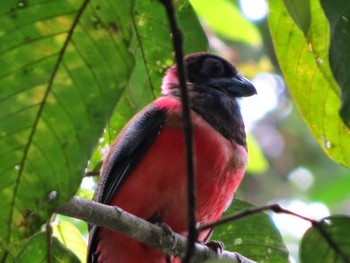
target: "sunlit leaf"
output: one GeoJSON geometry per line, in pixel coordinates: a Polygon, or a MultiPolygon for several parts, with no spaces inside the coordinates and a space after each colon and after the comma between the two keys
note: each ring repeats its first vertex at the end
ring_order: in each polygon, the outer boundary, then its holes
{"type": "Polygon", "coordinates": [[[86,262],[87,245],[78,229],[71,223],[67,221],[59,221],[58,225],[57,226],[53,226],[53,236],[55,236],[65,247],[73,252],[80,260],[80,262],[86,262]]]}
{"type": "Polygon", "coordinates": [[[86,240],[87,240],[88,234],[88,227],[86,222],[78,219],[66,216],[61,215],[57,215],[57,218],[58,222],[62,221],[66,221],[74,225],[74,226],[80,233],[85,239],[86,240]]]}
{"type": "Polygon", "coordinates": [[[259,145],[256,140],[253,136],[248,134],[247,137],[247,141],[249,156],[249,161],[247,167],[247,171],[251,173],[262,173],[267,170],[269,165],[259,145]]]}
{"type": "Polygon", "coordinates": [[[350,132],[342,122],[338,114],[338,110],[340,105],[339,90],[330,70],[328,60],[329,34],[329,29],[328,24],[321,7],[319,1],[310,1],[311,6],[311,22],[307,39],[289,15],[282,1],[276,1],[270,0],[269,5],[270,10],[269,17],[269,23],[278,60],[289,89],[298,108],[317,141],[325,152],[333,159],[339,163],[348,166],[350,165],[350,132]]]}
{"type": "Polygon", "coordinates": [[[0,208],[0,261],[11,260],[17,253],[22,240],[38,230],[56,205],[66,201],[77,191],[87,162],[100,134],[128,81],[133,62],[133,57],[128,48],[132,37],[131,16],[134,1],[67,0],[0,1],[0,59],[1,63],[0,72],[0,208]]]}
{"type": "MultiPolygon", "coordinates": [[[[219,240],[224,242],[226,250],[237,252],[250,259],[260,262],[272,262],[276,263],[281,262],[288,262],[288,253],[280,233],[269,216],[265,213],[261,213],[259,214],[253,215],[216,227],[211,238],[213,240],[219,240]]],[[[238,199],[234,199],[233,203],[229,209],[225,212],[224,216],[238,212],[253,206],[253,205],[238,199]]]]}
{"type": "Polygon", "coordinates": [[[213,30],[220,35],[226,38],[236,41],[241,41],[255,46],[261,43],[261,37],[259,32],[255,26],[247,21],[237,7],[232,1],[224,0],[207,1],[199,0],[190,0],[191,3],[200,17],[213,30]]]}
{"type": "MultiPolygon", "coordinates": [[[[24,263],[49,262],[48,249],[48,238],[46,233],[42,232],[33,236],[25,245],[20,252],[18,256],[15,260],[16,263],[24,263]]],[[[79,263],[79,260],[75,254],[60,243],[56,237],[52,237],[51,242],[51,247],[52,263],[79,263]]]]}
{"type": "Polygon", "coordinates": [[[310,4],[310,0],[305,0],[301,1],[297,0],[283,0],[284,4],[288,10],[289,14],[293,19],[296,24],[303,32],[306,37],[307,35],[310,24],[311,19],[310,4]]]}
{"type": "Polygon", "coordinates": [[[76,194],[77,197],[79,197],[90,200],[91,198],[92,200],[93,193],[94,191],[90,189],[79,188],[78,192],[76,194]]]}
{"type": "Polygon", "coordinates": [[[331,42],[329,52],[330,65],[335,78],[337,81],[342,91],[342,103],[340,113],[346,125],[350,126],[350,80],[348,70],[350,66],[350,54],[349,50],[350,36],[350,2],[346,0],[338,0],[334,1],[328,0],[321,0],[322,7],[330,23],[331,33],[331,42]]]}
{"type": "Polygon", "coordinates": [[[350,217],[344,216],[332,216],[323,219],[320,223],[324,233],[322,235],[315,227],[311,227],[304,236],[301,243],[300,254],[301,263],[327,262],[338,263],[345,263],[350,261],[350,244],[348,238],[350,234],[350,217]]]}

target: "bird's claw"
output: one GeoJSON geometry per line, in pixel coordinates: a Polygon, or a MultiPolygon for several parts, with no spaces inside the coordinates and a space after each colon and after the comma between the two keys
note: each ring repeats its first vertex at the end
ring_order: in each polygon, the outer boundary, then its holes
{"type": "Polygon", "coordinates": [[[176,243],[176,237],[174,233],[170,227],[170,226],[164,223],[158,222],[156,223],[155,224],[162,228],[163,232],[164,230],[165,235],[170,236],[172,244],[173,244],[174,247],[176,243]]]}
{"type": "Polygon", "coordinates": [[[205,245],[218,254],[222,253],[225,247],[223,242],[219,241],[210,241],[205,244],[205,245]]]}

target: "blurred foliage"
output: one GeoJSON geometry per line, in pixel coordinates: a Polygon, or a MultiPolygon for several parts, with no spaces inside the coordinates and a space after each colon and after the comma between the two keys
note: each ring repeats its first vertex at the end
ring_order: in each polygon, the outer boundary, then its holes
{"type": "Polygon", "coordinates": [[[244,17],[240,11],[238,6],[232,4],[232,1],[226,0],[207,1],[197,0],[189,0],[195,9],[200,18],[219,36],[230,40],[237,41],[241,41],[250,45],[254,46],[258,46],[261,41],[261,36],[258,31],[256,27],[248,21],[244,17]]]}
{"type": "Polygon", "coordinates": [[[302,240],[300,258],[303,263],[326,262],[338,263],[349,262],[350,254],[350,248],[348,240],[346,237],[350,234],[350,217],[340,216],[332,216],[323,219],[317,227],[315,225],[306,232],[302,240]],[[331,242],[326,242],[327,237],[331,242]]]}
{"type": "MultiPolygon", "coordinates": [[[[56,205],[66,201],[76,193],[90,199],[92,192],[78,187],[85,172],[98,173],[102,158],[117,134],[131,116],[160,94],[161,77],[173,62],[170,34],[164,11],[157,0],[134,1],[70,0],[27,0],[23,1],[0,1],[0,150],[0,221],[0,262],[36,262],[47,259],[47,236],[39,229],[48,219],[56,205]]],[[[266,19],[252,23],[244,18],[239,1],[220,0],[216,1],[192,0],[178,0],[175,6],[179,23],[183,33],[185,54],[208,50],[208,39],[211,48],[232,61],[246,75],[252,78],[260,72],[282,73],[294,102],[312,134],[308,130],[291,103],[288,92],[283,93],[276,108],[257,121],[248,136],[250,159],[247,175],[238,193],[243,198],[258,204],[264,204],[272,200],[296,198],[306,201],[322,201],[333,211],[343,212],[346,207],[350,206],[348,188],[350,182],[348,169],[332,162],[320,149],[338,163],[348,167],[350,162],[349,131],[337,113],[341,104],[343,117],[348,124],[348,53],[348,4],[345,0],[299,1],[269,1],[269,26],[266,19]],[[292,184],[291,173],[299,167],[305,167],[312,175],[312,184],[304,189],[292,184]]],[[[239,235],[243,241],[267,237],[247,250],[244,246],[231,247],[260,261],[273,258],[272,262],[285,262],[287,255],[279,233],[266,215],[262,214],[219,227],[214,234],[230,248],[239,235]],[[261,243],[265,244],[265,254],[262,250],[261,243]]],[[[78,262],[78,257],[62,246],[80,246],[77,254],[82,262],[85,247],[80,233],[86,234],[86,223],[59,215],[59,223],[54,229],[52,244],[54,259],[63,262],[78,262]]],[[[315,256],[316,252],[307,250],[321,240],[311,229],[302,242],[302,258],[315,256]]],[[[327,225],[327,231],[348,231],[349,224],[347,219],[339,225],[334,217],[334,224],[327,225]]],[[[227,213],[244,209],[248,205],[238,201],[227,213]]],[[[336,245],[343,249],[345,243],[335,236],[336,245]]],[[[329,246],[320,242],[321,255],[329,246]]]]}
{"type": "Polygon", "coordinates": [[[75,254],[69,249],[65,246],[55,237],[51,237],[51,241],[49,243],[48,240],[49,240],[47,235],[45,232],[41,232],[31,237],[26,243],[21,250],[15,260],[16,263],[44,262],[61,263],[76,263],[81,262],[75,254]],[[51,261],[49,261],[49,256],[51,253],[51,261]]]}
{"type": "Polygon", "coordinates": [[[254,160],[249,162],[248,163],[247,168],[247,172],[253,173],[255,174],[262,173],[266,171],[267,171],[269,165],[268,164],[267,160],[266,160],[260,147],[254,136],[253,136],[249,134],[247,136],[247,140],[249,156],[250,160],[254,160]]]}
{"type": "Polygon", "coordinates": [[[85,241],[81,233],[75,226],[75,225],[67,221],[62,220],[58,222],[58,224],[53,226],[53,236],[57,238],[63,245],[73,251],[75,255],[79,258],[82,263],[86,260],[87,246],[85,241]]]}
{"type": "MultiPolygon", "coordinates": [[[[215,228],[212,238],[214,240],[219,240],[225,243],[225,249],[238,252],[248,258],[258,262],[272,262],[276,263],[283,262],[288,262],[288,251],[279,232],[275,230],[275,226],[270,217],[264,213],[260,213],[219,226],[215,228]]],[[[245,209],[254,207],[253,205],[238,199],[234,199],[232,205],[227,210],[223,216],[230,215],[236,212],[239,212],[245,209]]]]}

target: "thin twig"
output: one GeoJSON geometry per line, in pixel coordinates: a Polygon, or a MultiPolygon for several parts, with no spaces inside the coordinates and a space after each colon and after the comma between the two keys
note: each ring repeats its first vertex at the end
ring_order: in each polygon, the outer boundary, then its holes
{"type": "Polygon", "coordinates": [[[52,246],[52,235],[53,233],[51,223],[51,216],[50,218],[46,224],[46,230],[47,248],[47,263],[51,263],[53,259],[52,246]]]}
{"type": "MultiPolygon", "coordinates": [[[[173,255],[177,257],[181,257],[185,256],[187,245],[187,239],[184,237],[174,232],[169,235],[159,226],[146,221],[118,208],[91,201],[76,197],[72,197],[71,201],[58,207],[55,212],[68,216],[83,220],[94,225],[120,232],[129,237],[145,244],[148,246],[162,249],[166,254],[173,255]]],[[[225,251],[221,253],[217,253],[206,246],[201,244],[195,243],[193,256],[191,259],[191,263],[202,262],[209,259],[225,259],[229,262],[242,263],[254,263],[254,261],[248,259],[237,253],[225,251]]]]}
{"type": "Polygon", "coordinates": [[[233,214],[215,222],[212,222],[198,227],[198,232],[204,231],[204,230],[213,228],[220,225],[240,219],[249,216],[257,214],[263,212],[267,211],[271,211],[275,213],[279,213],[288,214],[310,222],[312,225],[329,245],[338,255],[340,255],[344,262],[350,262],[347,258],[323,227],[322,222],[301,215],[281,207],[279,204],[271,204],[265,206],[259,207],[249,208],[239,212],[233,214]]]}
{"type": "Polygon", "coordinates": [[[192,125],[190,117],[190,111],[189,102],[186,84],[185,70],[183,64],[182,35],[177,25],[174,9],[171,0],[159,0],[164,6],[166,10],[172,34],[173,45],[175,53],[177,68],[177,73],[180,85],[183,117],[184,131],[186,154],[187,173],[188,209],[188,244],[186,256],[182,261],[186,263],[189,262],[194,250],[194,245],[197,240],[198,233],[196,229],[196,219],[195,212],[196,208],[195,187],[195,177],[193,157],[193,150],[192,125]]]}
{"type": "Polygon", "coordinates": [[[312,219],[295,213],[289,210],[283,208],[278,204],[271,204],[264,206],[260,207],[248,208],[244,210],[225,217],[215,222],[213,222],[199,226],[198,229],[199,232],[230,222],[239,219],[252,215],[253,215],[266,211],[272,211],[276,213],[282,213],[292,215],[297,217],[308,221],[312,224],[319,224],[318,221],[312,219]]]}
{"type": "Polygon", "coordinates": [[[96,171],[88,171],[83,175],[86,177],[99,176],[100,174],[100,172],[96,171]]]}

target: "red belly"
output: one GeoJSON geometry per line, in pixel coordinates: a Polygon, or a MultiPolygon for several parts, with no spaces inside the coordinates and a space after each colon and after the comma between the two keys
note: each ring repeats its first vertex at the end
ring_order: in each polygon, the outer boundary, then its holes
{"type": "MultiPolygon", "coordinates": [[[[180,121],[178,121],[179,125],[168,126],[166,122],[155,142],[135,169],[124,182],[112,200],[111,205],[117,206],[141,218],[148,219],[156,215],[176,232],[185,235],[187,230],[187,194],[185,166],[185,151],[180,121]]],[[[193,113],[192,118],[194,129],[194,134],[196,177],[196,188],[197,204],[196,209],[197,221],[201,223],[217,220],[221,215],[232,197],[242,178],[247,160],[246,149],[229,141],[220,135],[197,115],[193,113]]],[[[149,248],[122,235],[103,228],[98,236],[103,236],[99,243],[98,248],[100,252],[99,262],[165,262],[163,253],[159,250],[149,248]]],[[[174,110],[167,119],[178,118],[179,110],[174,110]]],[[[203,242],[208,233],[202,233],[198,239],[203,242]]],[[[171,120],[172,124],[177,123],[171,120]]]]}

